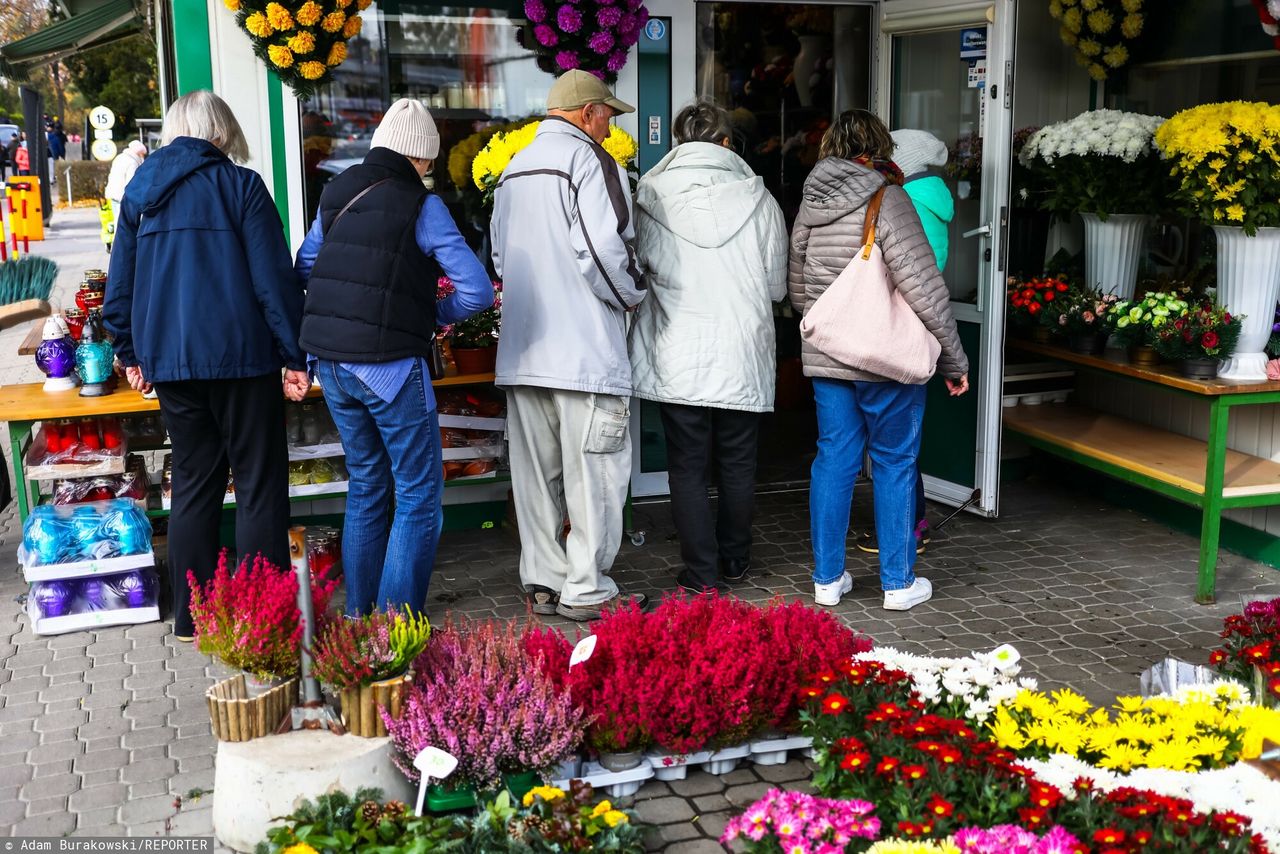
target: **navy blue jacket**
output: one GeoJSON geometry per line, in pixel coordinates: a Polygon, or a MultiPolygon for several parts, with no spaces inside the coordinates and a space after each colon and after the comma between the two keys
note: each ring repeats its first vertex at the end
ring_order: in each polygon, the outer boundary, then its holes
{"type": "Polygon", "coordinates": [[[280,218],[259,174],[232,163],[219,149],[203,140],[182,136],[148,156],[129,183],[116,230],[103,311],[105,326],[115,336],[115,354],[125,366],[141,365],[145,379],[152,382],[248,378],[278,372],[282,366],[305,371],[307,359],[298,342],[304,295],[293,269],[280,218]]]}

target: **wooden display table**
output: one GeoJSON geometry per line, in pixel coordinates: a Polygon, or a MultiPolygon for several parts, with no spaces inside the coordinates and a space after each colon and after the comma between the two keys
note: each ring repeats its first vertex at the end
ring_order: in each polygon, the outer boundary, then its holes
{"type": "Polygon", "coordinates": [[[1075,353],[1063,348],[1027,341],[1009,340],[1011,348],[1072,363],[1082,369],[1169,388],[1179,394],[1206,399],[1209,405],[1209,434],[1206,442],[1093,410],[1061,404],[1010,407],[1004,410],[1003,425],[1033,446],[1122,480],[1196,507],[1203,511],[1196,601],[1202,605],[1215,602],[1216,568],[1222,513],[1225,509],[1280,505],[1280,463],[1225,448],[1231,407],[1280,403],[1280,382],[1201,381],[1185,378],[1169,365],[1147,368],[1112,359],[1075,353]]]}

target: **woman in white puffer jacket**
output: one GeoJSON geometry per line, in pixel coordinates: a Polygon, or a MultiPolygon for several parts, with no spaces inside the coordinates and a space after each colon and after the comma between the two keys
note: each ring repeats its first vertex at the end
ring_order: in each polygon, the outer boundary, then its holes
{"type": "Polygon", "coordinates": [[[685,566],[676,579],[679,587],[695,593],[744,579],[749,568],[757,449],[760,414],[773,409],[776,372],[775,339],[772,305],[786,295],[788,239],[783,214],[761,180],[730,147],[732,128],[727,112],[706,101],[683,108],[672,124],[676,147],[640,180],[637,196],[637,246],[649,293],[637,312],[630,339],[634,395],[660,403],[665,434],[672,508],[685,566]],[[707,486],[713,479],[718,483],[719,510],[713,517],[707,486]]]}

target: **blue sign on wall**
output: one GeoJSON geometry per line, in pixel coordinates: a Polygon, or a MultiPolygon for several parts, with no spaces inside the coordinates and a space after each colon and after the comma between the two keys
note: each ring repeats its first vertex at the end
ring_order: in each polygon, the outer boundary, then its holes
{"type": "Polygon", "coordinates": [[[967,28],[961,30],[961,36],[960,59],[981,59],[987,57],[987,27],[967,28]]]}
{"type": "Polygon", "coordinates": [[[665,36],[667,27],[665,22],[661,19],[657,18],[650,18],[646,24],[644,32],[648,39],[655,41],[662,41],[665,36]]]}

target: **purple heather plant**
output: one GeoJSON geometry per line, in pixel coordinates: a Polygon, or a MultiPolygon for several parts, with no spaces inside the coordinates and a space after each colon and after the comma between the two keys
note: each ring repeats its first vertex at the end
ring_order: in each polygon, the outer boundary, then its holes
{"type": "Polygon", "coordinates": [[[501,621],[450,623],[433,636],[431,644],[415,663],[415,680],[406,697],[400,720],[385,720],[396,750],[395,763],[412,780],[419,776],[411,761],[426,746],[436,746],[459,758],[459,764],[449,782],[486,791],[499,787],[502,775],[529,771],[548,772],[577,749],[582,741],[586,723],[584,712],[575,707],[568,693],[530,662],[523,649],[526,630],[501,621]]]}

